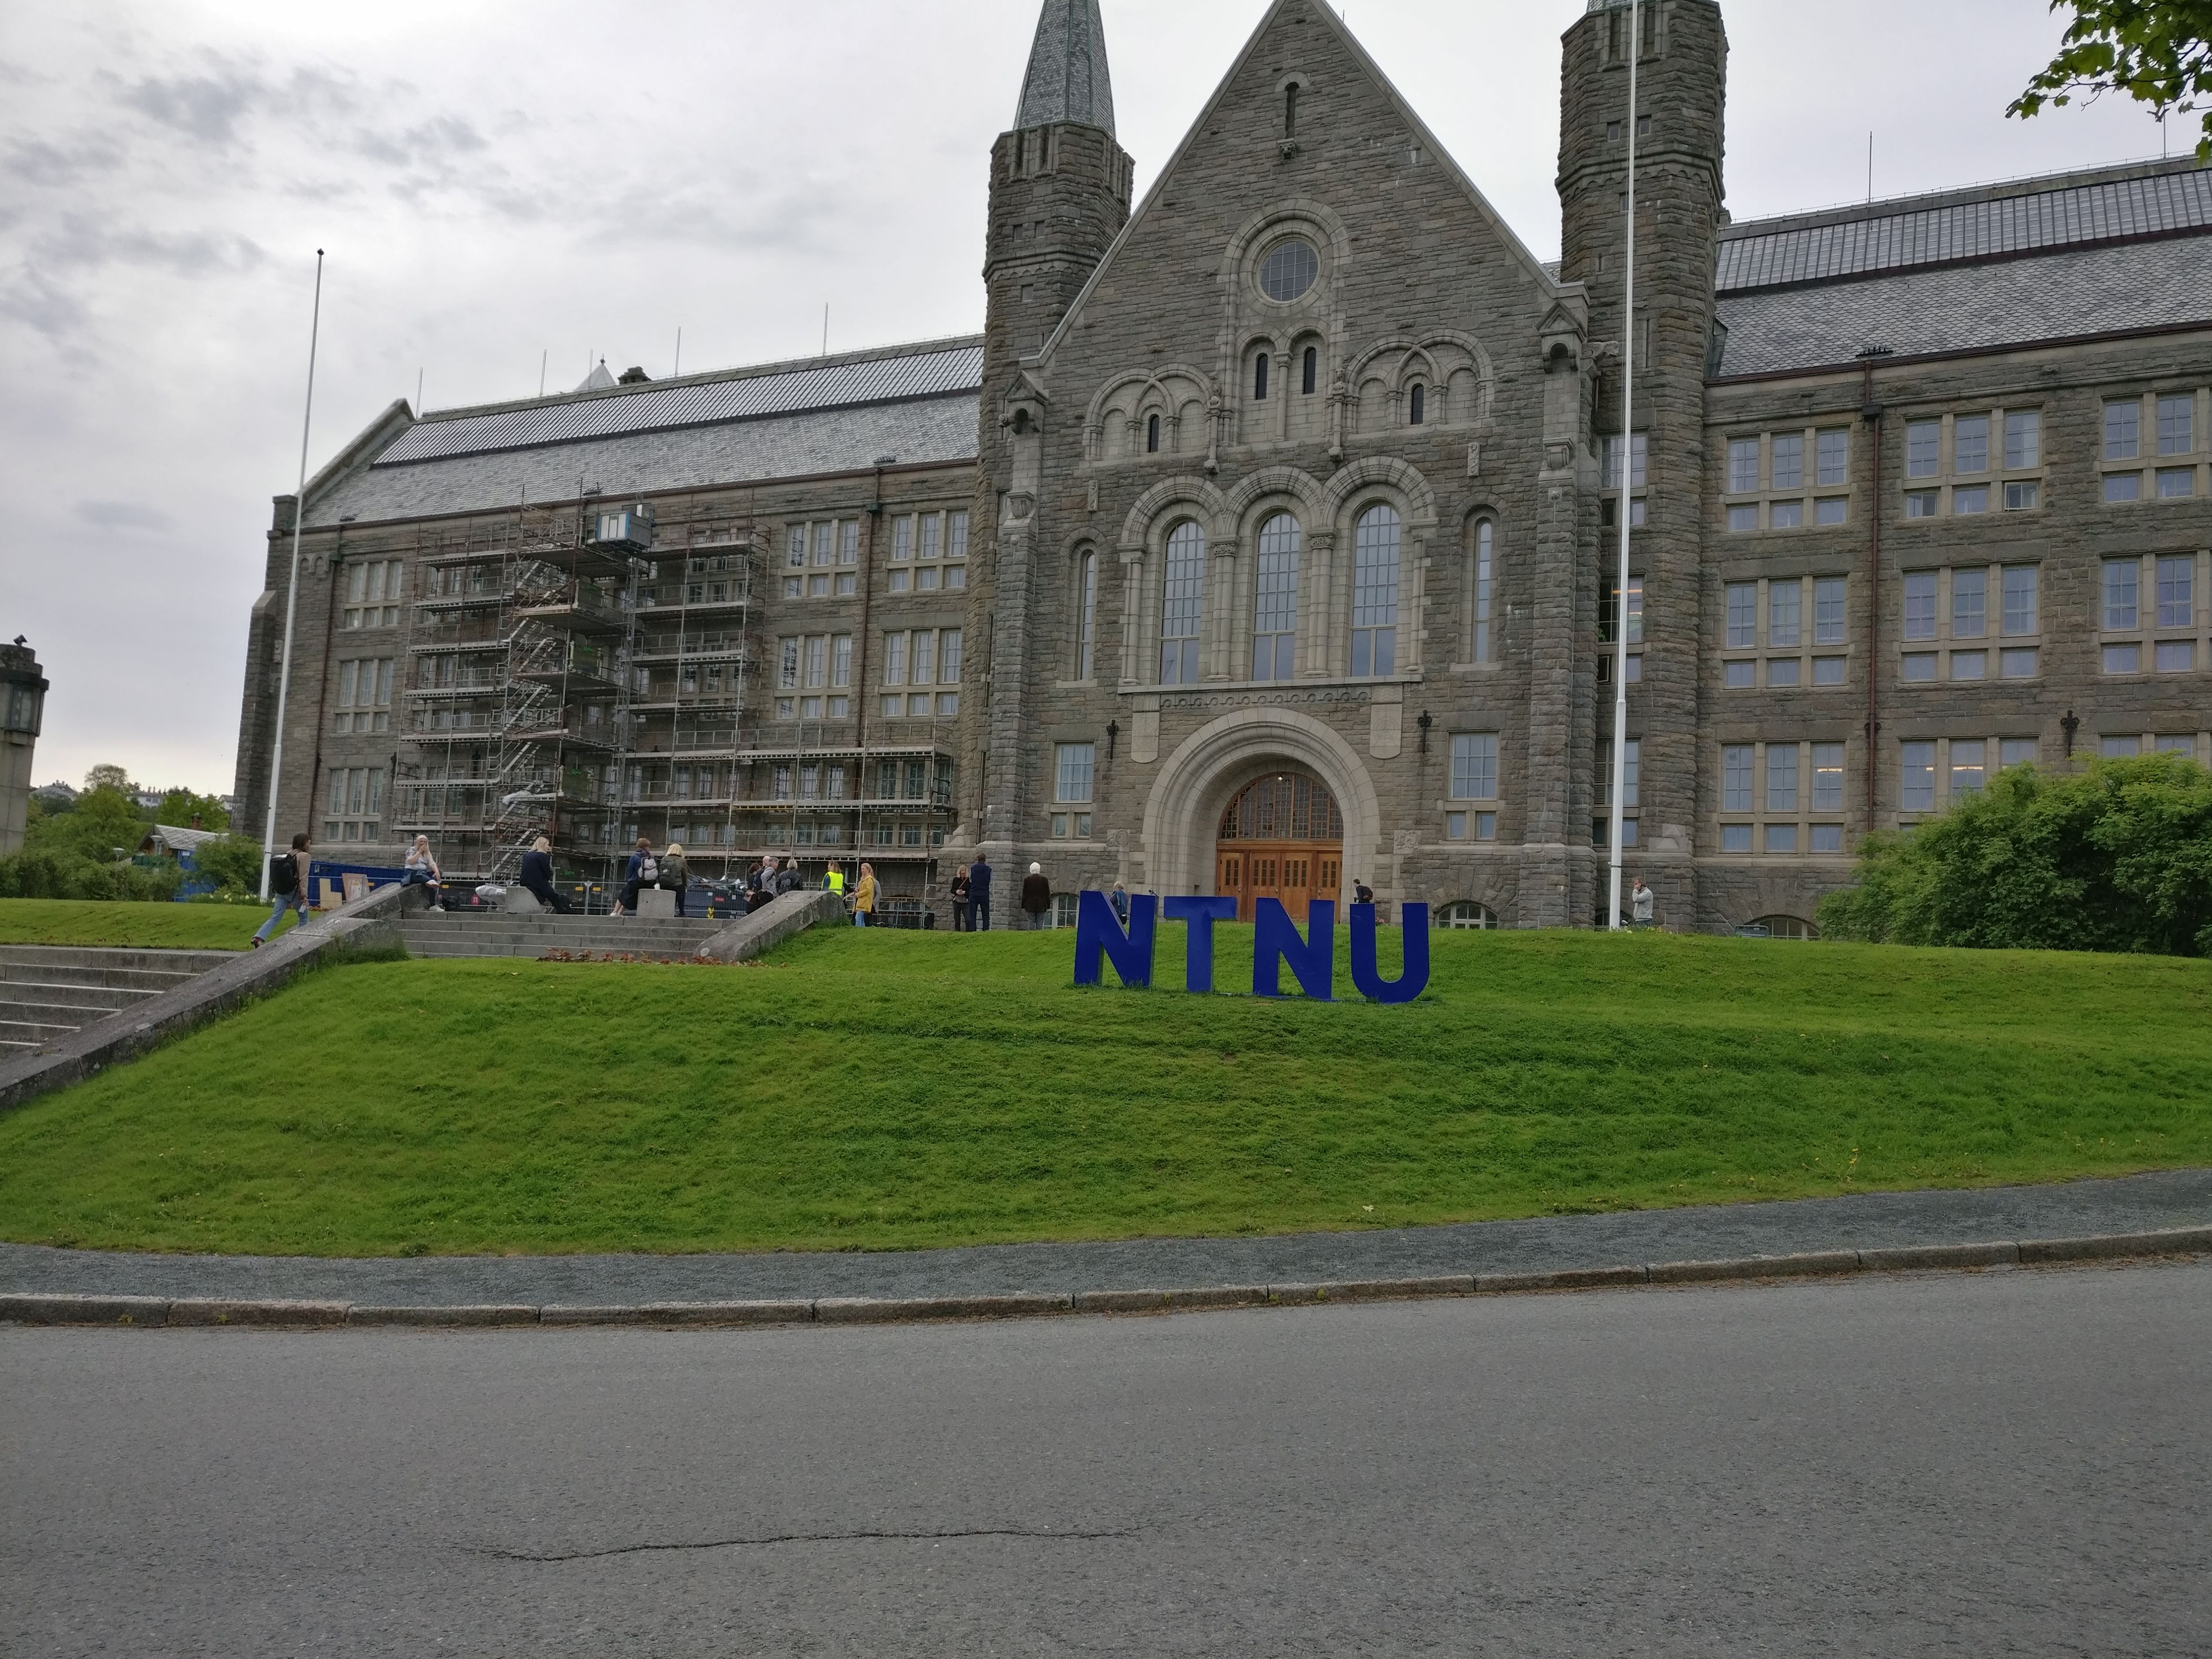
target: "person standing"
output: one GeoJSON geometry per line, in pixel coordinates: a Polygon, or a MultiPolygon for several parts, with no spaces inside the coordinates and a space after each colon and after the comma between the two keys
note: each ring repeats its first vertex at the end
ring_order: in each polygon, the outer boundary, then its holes
{"type": "Polygon", "coordinates": [[[962,866],[957,869],[949,884],[949,896],[951,899],[953,932],[968,931],[970,884],[968,866],[962,866]]]}
{"type": "Polygon", "coordinates": [[[532,895],[548,910],[556,914],[568,914],[570,908],[566,899],[553,884],[550,839],[541,835],[524,856],[516,884],[532,895]]]}
{"type": "Polygon", "coordinates": [[[279,926],[288,908],[295,910],[299,925],[305,925],[308,914],[307,900],[311,866],[309,836],[301,832],[292,838],[290,852],[271,857],[269,873],[270,891],[275,902],[270,917],[252,936],[252,948],[258,948],[267,940],[279,926]]]}
{"type": "Polygon", "coordinates": [[[1109,902],[1116,919],[1125,930],[1127,927],[1129,914],[1129,896],[1122,882],[1116,880],[1109,896],[1109,902]]]}
{"type": "Polygon", "coordinates": [[[1024,881],[1020,896],[1021,906],[1027,918],[1027,927],[1034,932],[1047,927],[1052,897],[1050,883],[1042,872],[1041,863],[1033,862],[1024,881]]]}
{"type": "Polygon", "coordinates": [[[766,905],[774,896],[777,863],[775,854],[763,856],[746,878],[746,910],[749,915],[766,905]]]}
{"type": "Polygon", "coordinates": [[[992,870],[986,855],[980,854],[969,868],[969,932],[989,931],[991,924],[991,896],[992,870]]]}
{"type": "Polygon", "coordinates": [[[859,867],[859,875],[854,888],[852,900],[854,923],[856,927],[866,927],[872,923],[878,894],[877,880],[871,864],[863,861],[859,867]]]}
{"type": "Polygon", "coordinates": [[[1654,923],[1655,895],[1639,875],[1634,878],[1631,896],[1631,914],[1632,926],[1637,928],[1650,928],[1654,923]]]}

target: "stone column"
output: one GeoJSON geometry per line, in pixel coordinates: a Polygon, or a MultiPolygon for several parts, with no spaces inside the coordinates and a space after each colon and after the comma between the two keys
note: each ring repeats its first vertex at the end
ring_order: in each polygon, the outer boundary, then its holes
{"type": "Polygon", "coordinates": [[[1300,604],[1300,653],[1304,677],[1310,678],[1328,678],[1331,672],[1331,631],[1329,626],[1334,582],[1334,556],[1335,536],[1333,529],[1313,530],[1307,538],[1306,568],[1301,570],[1300,604]]]}

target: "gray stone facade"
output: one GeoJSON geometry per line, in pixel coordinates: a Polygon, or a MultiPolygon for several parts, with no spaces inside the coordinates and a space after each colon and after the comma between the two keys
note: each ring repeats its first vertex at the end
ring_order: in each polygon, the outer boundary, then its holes
{"type": "MultiPolygon", "coordinates": [[[[1739,226],[1725,214],[1721,139],[1728,46],[1713,0],[1650,5],[1630,112],[1626,9],[1595,3],[1563,41],[1559,265],[1534,259],[1325,4],[1273,5],[1143,203],[1113,130],[1102,31],[1092,0],[1048,0],[1018,106],[1037,117],[993,146],[981,338],[609,389],[419,420],[398,405],[310,485],[282,819],[383,845],[420,826],[457,862],[490,869],[543,826],[585,874],[640,832],[741,865],[764,851],[874,860],[899,898],[935,902],[953,865],[988,852],[1002,920],[1031,860],[1055,885],[1212,891],[1223,811],[1262,777],[1310,776],[1341,809],[1340,878],[1505,926],[1589,925],[1602,902],[1617,489],[1606,488],[1626,349],[1634,352],[1630,729],[1638,763],[1629,855],[1669,927],[1807,924],[1867,830],[1915,821],[2009,758],[2057,767],[2107,746],[2212,740],[2212,172],[2160,164],[1739,226]],[[377,654],[402,664],[390,708],[341,723],[343,661],[377,654]],[[1622,188],[1637,141],[1637,313],[1622,317],[1622,188]],[[393,809],[331,813],[331,772],[380,772],[393,809]],[[650,507],[651,541],[594,540],[608,503],[650,507]],[[965,514],[965,559],[915,556],[965,514]],[[358,569],[397,584],[364,629],[358,569]],[[2133,613],[2113,598],[2138,564],[2133,613]]],[[[282,498],[251,647],[238,790],[256,822],[264,795],[292,503],[282,498]]]]}

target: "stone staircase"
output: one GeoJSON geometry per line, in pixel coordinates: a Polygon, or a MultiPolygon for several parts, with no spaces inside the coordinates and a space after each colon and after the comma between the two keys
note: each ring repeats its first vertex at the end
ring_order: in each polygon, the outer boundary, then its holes
{"type": "Polygon", "coordinates": [[[731,923],[716,920],[586,917],[495,912],[478,915],[426,911],[408,915],[401,923],[401,933],[410,955],[419,957],[541,957],[550,952],[633,955],[654,960],[681,960],[693,957],[705,940],[731,923]]]}
{"type": "Polygon", "coordinates": [[[130,1009],[235,957],[234,952],[0,945],[0,1054],[27,1052],[130,1009]]]}

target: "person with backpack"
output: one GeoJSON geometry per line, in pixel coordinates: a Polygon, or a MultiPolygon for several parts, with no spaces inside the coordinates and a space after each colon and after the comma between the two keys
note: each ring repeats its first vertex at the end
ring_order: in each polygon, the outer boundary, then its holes
{"type": "Polygon", "coordinates": [[[872,922],[877,902],[878,884],[871,863],[862,862],[859,867],[859,876],[853,890],[852,905],[854,927],[865,928],[872,922]]]}
{"type": "Polygon", "coordinates": [[[634,910],[641,887],[659,885],[659,861],[653,854],[649,838],[640,836],[627,865],[624,888],[613,909],[613,915],[622,916],[634,910]]]}
{"type": "Polygon", "coordinates": [[[680,919],[685,915],[685,899],[689,884],[688,860],[680,843],[671,841],[659,861],[658,885],[674,893],[675,915],[680,919]]]}
{"type": "Polygon", "coordinates": [[[803,878],[798,866],[798,860],[794,857],[781,866],[777,874],[774,890],[777,896],[799,890],[803,884],[803,878]]]}
{"type": "Polygon", "coordinates": [[[309,836],[302,832],[293,836],[289,852],[271,856],[269,866],[269,884],[274,903],[270,915],[252,938],[252,949],[264,945],[280,925],[288,908],[295,910],[300,926],[308,920],[308,895],[311,864],[309,836]]]}

